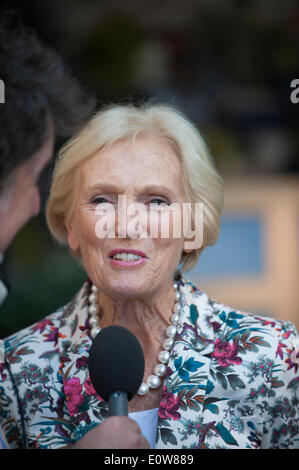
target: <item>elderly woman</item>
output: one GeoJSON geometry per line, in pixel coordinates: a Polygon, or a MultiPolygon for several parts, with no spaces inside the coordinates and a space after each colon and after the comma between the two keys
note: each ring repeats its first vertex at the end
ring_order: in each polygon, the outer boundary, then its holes
{"type": "Polygon", "coordinates": [[[5,340],[5,361],[2,365],[1,412],[7,438],[11,445],[45,448],[168,448],[290,448],[299,446],[298,431],[298,357],[295,327],[289,323],[242,313],[211,299],[181,275],[196,264],[204,247],[215,243],[218,236],[223,198],[223,185],[197,129],[177,110],[165,105],[145,105],[141,107],[124,105],[109,107],[99,112],[84,129],[63,148],[56,165],[47,210],[48,225],[55,239],[68,245],[87,273],[88,279],[73,300],[64,307],[32,326],[5,340]],[[119,325],[128,329],[138,338],[145,357],[144,379],[137,394],[129,402],[129,416],[109,417],[107,404],[97,394],[90,380],[87,364],[92,342],[100,330],[111,325],[119,325]],[[126,205],[144,209],[134,232],[130,223],[136,213],[123,210],[124,197],[126,205]],[[189,203],[201,205],[203,217],[195,217],[195,210],[188,211],[184,222],[182,209],[189,203]],[[168,236],[161,236],[167,223],[170,228],[168,236]],[[177,230],[190,224],[192,231],[177,230]],[[192,243],[190,233],[200,243],[192,243]]]}

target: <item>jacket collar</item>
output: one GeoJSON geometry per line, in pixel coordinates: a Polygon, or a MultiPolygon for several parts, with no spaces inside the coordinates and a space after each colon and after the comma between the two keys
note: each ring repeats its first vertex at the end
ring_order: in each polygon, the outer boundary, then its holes
{"type": "Polygon", "coordinates": [[[198,433],[179,432],[183,422],[192,426],[200,426],[205,396],[207,391],[210,366],[210,360],[208,356],[214,349],[214,330],[213,326],[217,318],[208,297],[180,275],[179,280],[183,308],[181,314],[181,319],[168,367],[168,373],[164,384],[162,398],[160,405],[156,448],[184,448],[200,447],[200,442],[195,440],[198,433]]]}
{"type": "MultiPolygon", "coordinates": [[[[180,435],[179,424],[187,420],[200,420],[203,409],[203,404],[208,384],[210,361],[208,355],[214,350],[214,324],[217,318],[208,297],[178,273],[178,281],[180,288],[182,305],[180,322],[168,366],[168,372],[163,387],[162,397],[159,408],[159,416],[156,448],[182,448],[182,444],[189,447],[198,443],[188,441],[194,439],[194,432],[190,436],[180,435]]],[[[88,297],[90,289],[90,283],[86,282],[73,301],[65,308],[63,325],[60,331],[60,372],[63,381],[67,407],[75,428],[75,439],[79,438],[87,431],[96,425],[108,415],[108,406],[96,394],[90,382],[87,366],[88,355],[91,344],[87,323],[88,313],[88,297]]]]}

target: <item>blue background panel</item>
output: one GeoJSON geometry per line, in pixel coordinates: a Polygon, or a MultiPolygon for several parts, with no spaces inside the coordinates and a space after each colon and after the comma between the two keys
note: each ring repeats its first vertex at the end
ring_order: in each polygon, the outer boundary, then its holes
{"type": "Polygon", "coordinates": [[[254,275],[258,276],[262,273],[264,261],[263,260],[262,220],[257,216],[226,216],[224,215],[221,220],[220,235],[217,243],[211,247],[206,247],[200,257],[197,265],[193,269],[189,271],[188,276],[193,281],[212,278],[254,275]]]}

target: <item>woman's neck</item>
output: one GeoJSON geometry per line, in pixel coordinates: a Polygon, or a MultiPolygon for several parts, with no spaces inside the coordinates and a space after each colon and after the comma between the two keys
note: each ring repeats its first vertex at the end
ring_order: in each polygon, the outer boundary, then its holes
{"type": "Polygon", "coordinates": [[[164,338],[166,327],[171,324],[171,317],[175,300],[175,293],[172,283],[163,289],[151,296],[151,298],[119,299],[112,299],[99,291],[99,300],[100,324],[101,328],[116,324],[127,328],[136,336],[146,349],[152,347],[156,344],[160,345],[164,338]]]}

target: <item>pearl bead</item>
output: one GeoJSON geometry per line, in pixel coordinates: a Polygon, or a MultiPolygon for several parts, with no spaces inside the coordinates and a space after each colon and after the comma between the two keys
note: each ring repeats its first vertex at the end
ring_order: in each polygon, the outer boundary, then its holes
{"type": "Polygon", "coordinates": [[[89,317],[88,323],[90,328],[92,328],[96,326],[97,326],[98,321],[97,317],[92,315],[92,316],[89,317]]]}
{"type": "Polygon", "coordinates": [[[98,313],[98,309],[96,305],[92,304],[89,307],[88,312],[89,310],[89,315],[96,315],[98,313]]]}
{"type": "Polygon", "coordinates": [[[163,342],[163,346],[164,350],[170,351],[171,347],[172,348],[174,341],[174,339],[170,337],[170,338],[165,339],[163,342]]]}
{"type": "Polygon", "coordinates": [[[166,364],[168,363],[170,356],[170,355],[169,351],[165,351],[163,350],[158,354],[158,358],[161,363],[166,364]]]}
{"type": "Polygon", "coordinates": [[[174,325],[177,325],[179,321],[179,315],[178,313],[174,313],[172,316],[172,321],[174,325]]]}
{"type": "Polygon", "coordinates": [[[89,297],[89,302],[92,304],[94,304],[97,300],[98,297],[97,296],[95,293],[91,293],[89,297]]]}
{"type": "Polygon", "coordinates": [[[146,381],[150,388],[155,389],[159,388],[161,384],[161,382],[160,378],[155,375],[150,375],[147,379],[146,381]]]}
{"type": "Polygon", "coordinates": [[[174,337],[176,334],[177,330],[175,326],[173,325],[169,326],[166,330],[166,335],[169,337],[174,338],[174,337]]]}
{"type": "Polygon", "coordinates": [[[180,296],[181,296],[180,292],[176,291],[175,294],[175,300],[178,301],[180,300],[180,296]]]}
{"type": "Polygon", "coordinates": [[[149,385],[147,383],[143,382],[139,388],[138,392],[137,392],[138,394],[144,396],[142,395],[146,395],[149,391],[149,385]]]}
{"type": "Polygon", "coordinates": [[[167,370],[167,366],[164,364],[157,364],[154,369],[154,373],[159,377],[163,377],[166,373],[167,370]]]}
{"type": "Polygon", "coordinates": [[[97,293],[98,292],[98,288],[93,284],[91,288],[91,290],[93,293],[97,293]]]}
{"type": "Polygon", "coordinates": [[[178,285],[176,281],[175,283],[174,281],[173,286],[176,292],[177,288],[178,290],[178,285]]]}
{"type": "Polygon", "coordinates": [[[175,313],[179,314],[180,312],[180,303],[178,302],[176,302],[174,306],[174,313],[175,313]]]}
{"type": "Polygon", "coordinates": [[[101,330],[102,329],[98,326],[94,326],[96,327],[91,328],[90,333],[91,337],[94,339],[101,330]]]}

